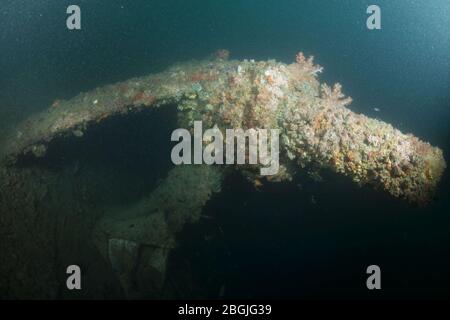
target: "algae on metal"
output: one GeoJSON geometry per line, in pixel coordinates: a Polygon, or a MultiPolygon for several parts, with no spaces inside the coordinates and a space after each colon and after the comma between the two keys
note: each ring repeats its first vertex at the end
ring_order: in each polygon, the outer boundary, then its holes
{"type": "Polygon", "coordinates": [[[180,126],[189,128],[195,120],[201,120],[212,128],[215,124],[222,130],[229,128],[281,128],[282,171],[280,175],[270,180],[281,180],[290,176],[293,161],[300,168],[310,164],[344,174],[360,185],[367,184],[414,203],[426,203],[431,200],[441,176],[446,166],[441,149],[420,140],[411,134],[404,134],[387,123],[355,113],[347,108],[352,100],[343,95],[339,83],[331,87],[319,82],[316,76],[323,71],[320,66],[314,65],[312,57],[307,59],[299,52],[295,63],[288,65],[274,61],[229,61],[225,59],[210,60],[176,65],[164,72],[99,88],[66,101],[57,101],[47,110],[29,118],[11,135],[0,153],[5,164],[13,165],[25,154],[43,158],[52,140],[72,135],[81,138],[86,130],[109,117],[139,111],[145,108],[157,108],[172,104],[178,105],[180,126]]]}

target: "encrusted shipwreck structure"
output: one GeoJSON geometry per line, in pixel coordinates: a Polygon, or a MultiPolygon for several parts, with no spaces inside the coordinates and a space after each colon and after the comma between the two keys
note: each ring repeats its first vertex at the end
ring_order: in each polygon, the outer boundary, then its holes
{"type": "MultiPolygon", "coordinates": [[[[288,65],[276,61],[228,60],[226,55],[219,55],[216,59],[176,65],[163,72],[95,89],[66,101],[56,101],[49,109],[31,117],[20,125],[6,140],[0,151],[0,197],[4,200],[0,207],[2,211],[15,210],[25,202],[36,203],[45,197],[46,191],[27,193],[23,190],[30,179],[40,179],[21,165],[22,159],[32,157],[44,159],[53,142],[73,136],[82,139],[87,131],[112,116],[124,116],[150,108],[162,108],[168,105],[177,105],[179,126],[190,130],[195,120],[203,120],[203,127],[234,128],[263,128],[280,130],[280,170],[276,176],[267,176],[267,180],[276,181],[290,178],[294,170],[311,165],[344,174],[360,185],[369,185],[412,203],[424,204],[431,200],[446,165],[441,150],[409,134],[404,134],[387,123],[355,113],[348,109],[351,99],[343,95],[340,84],[329,87],[316,79],[322,68],[299,52],[295,63],[288,65]],[[12,198],[15,189],[19,189],[29,197],[22,199],[12,198]]],[[[103,218],[94,229],[96,243],[102,254],[118,274],[124,290],[131,297],[143,291],[134,285],[139,272],[144,273],[150,269],[159,277],[153,276],[153,295],[159,297],[165,273],[168,253],[175,245],[175,235],[187,221],[195,221],[200,216],[201,210],[213,192],[218,192],[224,176],[228,171],[226,166],[187,166],[174,167],[157,189],[138,204],[115,215],[103,218]]],[[[248,166],[242,166],[243,170],[253,176],[259,172],[248,166]]],[[[170,137],[161,137],[169,142],[170,137]]]]}
{"type": "Polygon", "coordinates": [[[345,107],[352,102],[342,94],[339,83],[331,87],[319,83],[317,76],[323,69],[319,66],[314,65],[312,57],[307,59],[299,52],[295,64],[287,65],[273,61],[228,61],[224,59],[177,65],[164,72],[96,89],[67,101],[57,101],[47,110],[28,119],[7,142],[2,151],[2,159],[11,165],[26,153],[39,157],[45,156],[47,147],[52,140],[72,135],[82,137],[86,130],[113,115],[140,111],[145,108],[159,108],[169,104],[177,104],[180,112],[180,122],[187,128],[191,128],[194,120],[201,120],[212,128],[216,124],[220,129],[231,128],[279,128],[281,132],[281,150],[284,160],[296,161],[300,167],[310,163],[347,175],[360,184],[370,184],[395,196],[417,203],[427,202],[431,197],[446,166],[441,150],[409,134],[402,133],[387,123],[355,113],[345,107]]]}

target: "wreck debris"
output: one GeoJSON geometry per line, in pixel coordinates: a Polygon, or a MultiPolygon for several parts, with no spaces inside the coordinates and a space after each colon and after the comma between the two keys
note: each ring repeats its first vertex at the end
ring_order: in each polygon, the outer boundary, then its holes
{"type": "Polygon", "coordinates": [[[13,133],[0,153],[3,162],[10,165],[15,163],[25,154],[43,158],[52,140],[73,135],[82,138],[88,128],[114,115],[122,115],[148,108],[155,108],[170,104],[178,105],[180,125],[188,129],[198,119],[211,126],[217,125],[222,130],[229,128],[256,128],[281,129],[281,151],[287,159],[294,161],[301,167],[311,164],[344,174],[360,185],[369,184],[414,203],[425,203],[430,200],[446,166],[441,149],[422,141],[410,134],[404,134],[387,123],[352,112],[348,107],[352,100],[342,94],[340,83],[331,87],[318,81],[317,76],[324,68],[313,64],[313,57],[307,58],[300,52],[295,63],[288,65],[274,61],[228,61],[225,50],[212,60],[177,65],[164,72],[96,89],[66,101],[58,101],[57,105],[28,119],[13,133]]]}
{"type": "Polygon", "coordinates": [[[161,297],[170,252],[177,246],[176,237],[185,224],[199,221],[202,209],[213,193],[220,192],[224,171],[222,167],[201,165],[202,166],[178,166],[171,170],[165,180],[148,196],[135,205],[128,208],[114,208],[99,221],[94,231],[95,242],[101,253],[117,274],[128,297],[140,297],[137,295],[146,292],[147,297],[161,297]],[[135,283],[134,279],[139,278],[140,269],[147,274],[151,269],[151,287],[142,288],[143,283],[135,283]]]}

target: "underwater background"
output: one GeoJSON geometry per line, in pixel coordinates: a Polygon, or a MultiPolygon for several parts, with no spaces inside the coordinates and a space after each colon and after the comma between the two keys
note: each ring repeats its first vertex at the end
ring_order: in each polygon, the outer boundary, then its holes
{"type": "MultiPolygon", "coordinates": [[[[445,0],[422,1],[242,0],[216,1],[198,0],[62,1],[1,0],[0,8],[0,143],[6,132],[29,115],[47,108],[57,99],[66,99],[99,86],[161,71],[177,62],[204,58],[221,48],[230,50],[232,59],[275,60],[292,63],[298,50],[315,56],[315,61],[326,69],[319,79],[328,83],[341,82],[345,93],[353,98],[351,110],[388,122],[405,133],[409,132],[443,149],[448,163],[450,147],[450,3],[445,0]],[[67,6],[78,4],[82,12],[82,31],[68,31],[65,26],[67,6]],[[372,4],[380,5],[382,12],[382,30],[370,31],[366,28],[366,8],[372,4]]],[[[175,258],[188,274],[189,280],[174,277],[174,282],[192,281],[201,284],[202,292],[183,292],[182,297],[231,298],[450,298],[450,213],[448,169],[444,175],[434,202],[425,207],[417,207],[364,187],[359,188],[346,178],[325,172],[319,178],[300,171],[293,182],[268,184],[259,189],[237,174],[227,178],[220,194],[215,194],[201,213],[208,218],[186,228],[181,234],[175,258]],[[366,289],[366,267],[373,264],[380,265],[382,272],[382,290],[375,292],[366,289]]],[[[164,175],[170,160],[170,133],[174,124],[164,113],[155,119],[135,116],[124,124],[111,124],[101,142],[95,142],[88,153],[77,156],[104,168],[110,179],[98,183],[110,186],[98,197],[103,204],[125,204],[137,201],[164,175]]],[[[103,297],[115,297],[116,292],[105,292],[103,297]]]]}

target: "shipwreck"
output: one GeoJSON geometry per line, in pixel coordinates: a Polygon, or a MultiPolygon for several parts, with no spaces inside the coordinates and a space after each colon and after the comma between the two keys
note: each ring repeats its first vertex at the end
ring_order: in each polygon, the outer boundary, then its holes
{"type": "MultiPolygon", "coordinates": [[[[213,59],[177,64],[163,72],[101,87],[64,101],[56,101],[48,109],[28,118],[9,135],[0,149],[0,208],[2,212],[18,210],[23,214],[33,211],[46,196],[49,180],[56,179],[54,172],[48,173],[42,168],[28,168],[29,159],[40,159],[44,161],[47,154],[59,141],[67,139],[83,139],[88,132],[110,118],[115,117],[120,119],[150,109],[156,110],[175,105],[180,128],[193,128],[195,121],[202,121],[205,127],[212,128],[216,126],[222,130],[240,128],[278,129],[280,133],[280,169],[275,176],[260,177],[258,165],[231,166],[254,178],[273,182],[290,180],[295,171],[312,165],[316,168],[330,170],[348,177],[359,185],[367,185],[414,204],[427,204],[432,200],[446,166],[442,150],[410,134],[403,133],[388,123],[356,113],[348,108],[352,100],[344,95],[340,85],[329,86],[319,81],[318,76],[323,69],[299,52],[294,63],[288,64],[275,61],[229,60],[228,55],[221,53],[213,59]]],[[[153,288],[163,287],[168,255],[176,243],[176,235],[186,222],[198,220],[202,209],[213,193],[219,192],[224,178],[230,170],[229,166],[181,165],[171,169],[165,179],[148,195],[131,207],[118,209],[117,215],[101,217],[96,222],[93,232],[97,248],[119,277],[127,296],[136,296],[139,290],[131,279],[148,265],[158,276],[154,276],[153,288]]]]}

